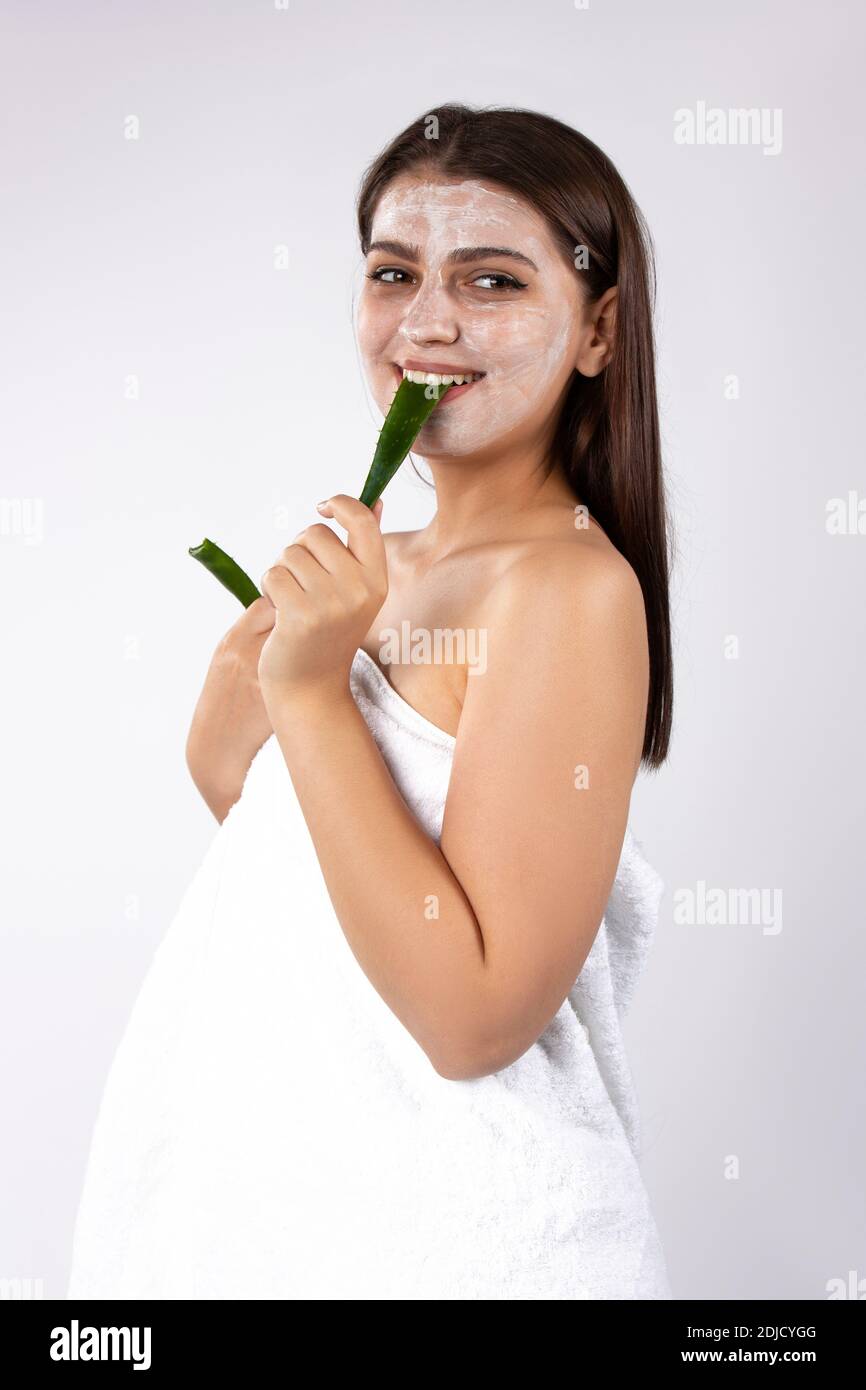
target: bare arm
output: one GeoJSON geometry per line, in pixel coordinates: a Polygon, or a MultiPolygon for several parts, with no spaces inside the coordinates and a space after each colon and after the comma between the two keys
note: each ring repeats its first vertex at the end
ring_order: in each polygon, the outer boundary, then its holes
{"type": "MultiPolygon", "coordinates": [[[[487,672],[469,677],[439,847],[423,832],[401,797],[346,685],[329,681],[306,688],[264,691],[269,713],[318,856],[328,891],[349,945],[374,987],[445,1077],[460,1079],[489,1074],[515,1061],[539,1037],[571,989],[595,938],[618,863],[643,736],[647,689],[646,633],[641,592],[631,568],[570,547],[516,565],[496,588],[490,615],[487,672]],[[577,789],[575,768],[588,767],[589,788],[577,789]]],[[[307,608],[304,637],[313,649],[317,619],[307,608]]],[[[315,573],[303,564],[297,568],[314,593],[315,573]]]]}
{"type": "Polygon", "coordinates": [[[214,816],[221,823],[240,796],[246,775],[255,754],[272,732],[258,682],[257,667],[262,646],[274,623],[274,608],[268,599],[261,597],[245,610],[221,640],[212,658],[188,733],[185,751],[187,766],[194,783],[214,816]]]}

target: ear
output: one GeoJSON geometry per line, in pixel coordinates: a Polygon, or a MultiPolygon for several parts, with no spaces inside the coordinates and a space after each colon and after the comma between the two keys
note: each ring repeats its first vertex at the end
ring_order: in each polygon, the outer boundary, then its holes
{"type": "Polygon", "coordinates": [[[584,376],[593,377],[599,374],[608,363],[612,354],[615,336],[618,287],[613,286],[588,308],[588,322],[580,346],[576,362],[577,370],[584,376]]]}

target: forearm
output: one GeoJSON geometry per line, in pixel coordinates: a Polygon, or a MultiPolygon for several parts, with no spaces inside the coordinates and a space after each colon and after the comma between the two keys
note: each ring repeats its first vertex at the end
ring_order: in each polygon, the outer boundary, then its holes
{"type": "Polygon", "coordinates": [[[469,902],[437,844],[423,831],[398,791],[368,727],[347,688],[345,697],[286,702],[268,711],[312,839],[335,912],[352,951],[371,983],[442,1073],[458,1075],[477,1035],[482,1036],[488,987],[481,930],[469,902]]]}
{"type": "Polygon", "coordinates": [[[238,757],[236,753],[228,754],[219,746],[214,747],[210,741],[201,739],[192,730],[187,740],[185,754],[188,771],[197,789],[220,824],[231,807],[240,797],[246,775],[254,755],[238,757]]]}
{"type": "Polygon", "coordinates": [[[188,770],[203,799],[220,823],[239,798],[252,761],[271,731],[257,683],[235,653],[224,651],[222,646],[215,655],[203,690],[199,697],[187,737],[185,753],[188,770]]]}
{"type": "Polygon", "coordinates": [[[243,787],[243,781],[239,780],[232,782],[222,783],[211,780],[206,773],[194,766],[187,757],[187,766],[195,786],[217,821],[221,824],[231,808],[239,798],[243,787]]]}

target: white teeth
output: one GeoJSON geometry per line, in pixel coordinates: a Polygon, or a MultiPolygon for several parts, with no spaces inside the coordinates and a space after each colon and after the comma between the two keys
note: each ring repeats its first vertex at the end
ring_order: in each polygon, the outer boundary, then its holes
{"type": "Polygon", "coordinates": [[[435,385],[446,385],[455,384],[460,385],[480,379],[482,373],[452,374],[440,374],[403,369],[403,378],[418,384],[435,385]]]}

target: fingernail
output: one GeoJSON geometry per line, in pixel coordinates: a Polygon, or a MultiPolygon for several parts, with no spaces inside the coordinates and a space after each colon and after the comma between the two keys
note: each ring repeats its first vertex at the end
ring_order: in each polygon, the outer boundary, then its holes
{"type": "Polygon", "coordinates": [[[328,499],[318,502],[315,506],[320,510],[328,506],[328,499]]]}

